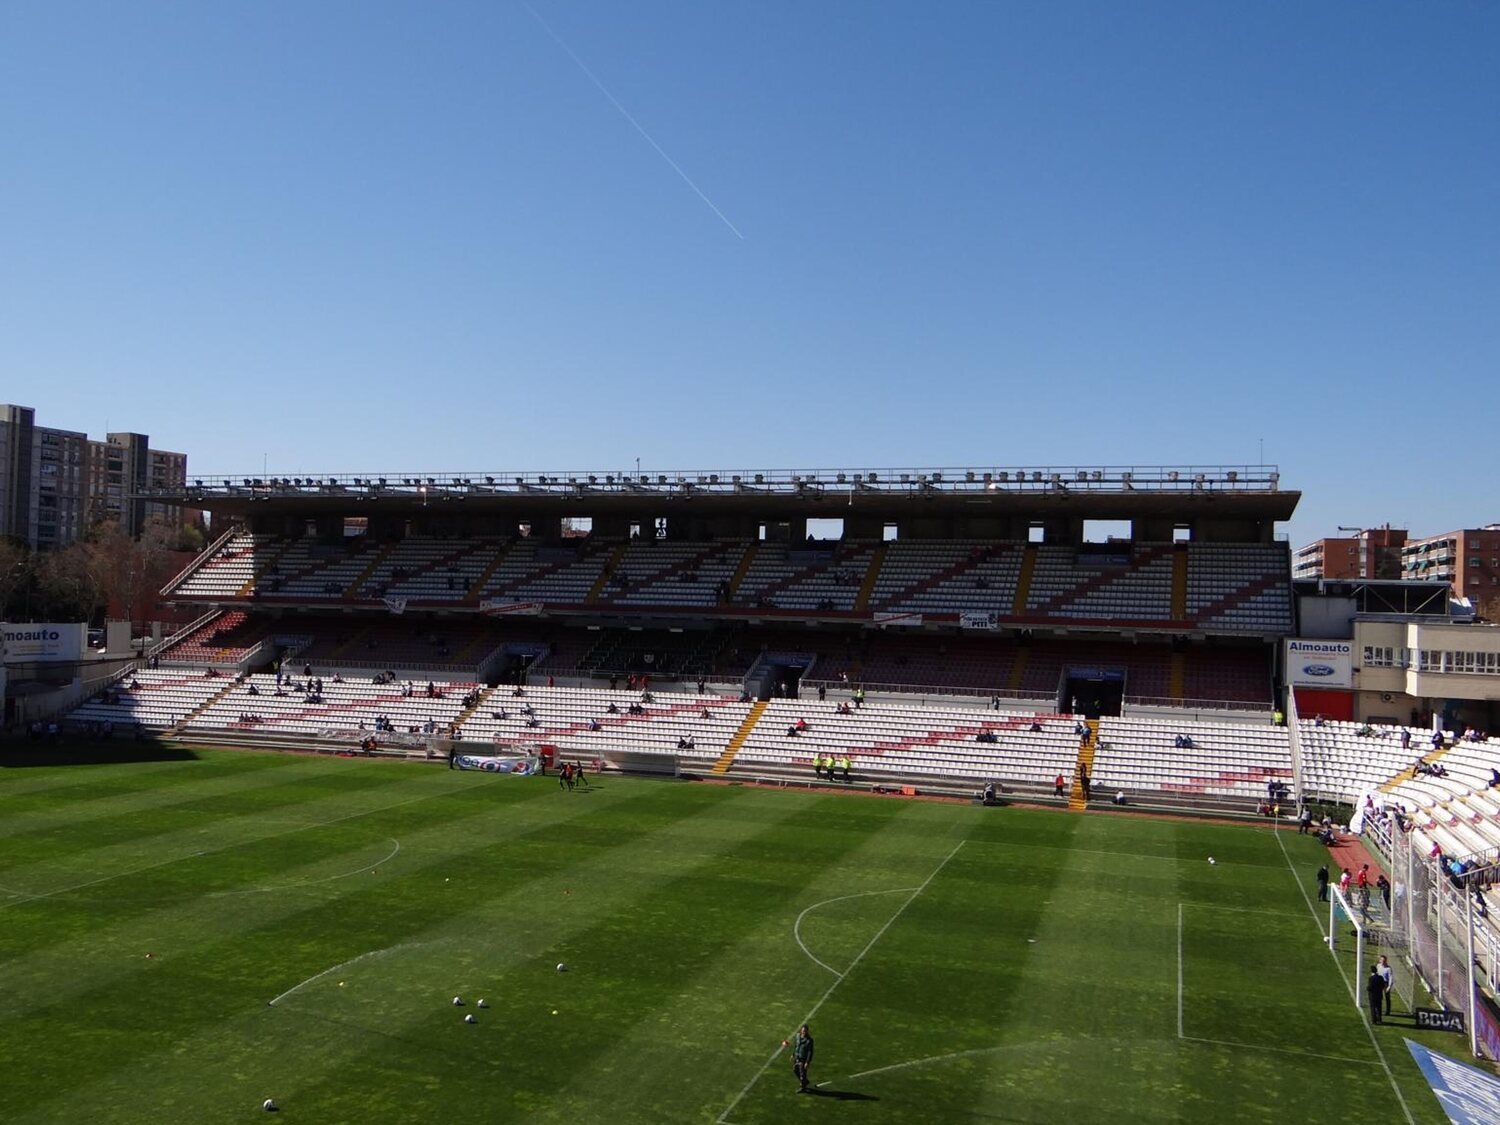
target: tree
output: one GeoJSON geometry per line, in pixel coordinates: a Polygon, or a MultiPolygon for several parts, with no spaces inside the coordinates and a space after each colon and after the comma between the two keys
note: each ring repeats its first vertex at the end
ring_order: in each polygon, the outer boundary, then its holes
{"type": "Polygon", "coordinates": [[[60,551],[39,556],[37,560],[37,588],[49,619],[62,621],[77,620],[92,622],[105,602],[89,546],[76,542],[60,551]]]}
{"type": "Polygon", "coordinates": [[[137,619],[155,600],[156,593],[170,578],[175,568],[169,553],[177,541],[179,530],[178,525],[159,517],[152,517],[146,524],[138,540],[132,540],[117,523],[100,524],[88,546],[91,572],[97,582],[99,591],[108,605],[123,612],[134,633],[137,619]]]}
{"type": "Polygon", "coordinates": [[[0,538],[0,618],[7,620],[17,620],[21,618],[21,604],[28,594],[34,578],[31,553],[24,544],[8,538],[0,538]]]}

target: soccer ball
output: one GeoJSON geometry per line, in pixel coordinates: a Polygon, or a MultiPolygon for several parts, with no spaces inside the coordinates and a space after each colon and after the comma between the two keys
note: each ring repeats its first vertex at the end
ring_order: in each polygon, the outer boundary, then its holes
{"type": "Polygon", "coordinates": [[[1216,861],[1214,857],[1211,856],[1207,858],[1210,865],[1216,865],[1216,861]]]}
{"type": "Polygon", "coordinates": [[[481,1009],[485,1009],[489,1007],[486,999],[481,998],[477,1003],[477,1007],[481,1009]]]}
{"type": "Polygon", "coordinates": [[[473,1024],[477,1022],[476,1017],[472,1013],[465,1015],[464,1020],[465,1024],[473,1024]]]}
{"type": "Polygon", "coordinates": [[[268,1098],[263,1101],[262,1107],[264,1111],[270,1112],[274,1112],[278,1109],[273,1099],[268,1098]]]}
{"type": "Polygon", "coordinates": [[[460,996],[455,996],[452,1001],[452,1006],[463,1006],[463,1001],[460,996]]]}
{"type": "Polygon", "coordinates": [[[564,963],[558,963],[556,967],[556,971],[560,973],[567,971],[567,965],[564,963]]]}

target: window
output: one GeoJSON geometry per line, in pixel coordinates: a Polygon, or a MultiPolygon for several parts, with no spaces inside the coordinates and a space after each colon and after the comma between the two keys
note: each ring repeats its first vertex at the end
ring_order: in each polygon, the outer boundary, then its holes
{"type": "Polygon", "coordinates": [[[1364,664],[1368,667],[1396,667],[1395,650],[1392,646],[1364,646],[1364,664]]]}
{"type": "Polygon", "coordinates": [[[1419,660],[1418,667],[1420,672],[1437,672],[1442,670],[1442,654],[1440,650],[1432,650],[1424,649],[1419,651],[1419,660]]]}

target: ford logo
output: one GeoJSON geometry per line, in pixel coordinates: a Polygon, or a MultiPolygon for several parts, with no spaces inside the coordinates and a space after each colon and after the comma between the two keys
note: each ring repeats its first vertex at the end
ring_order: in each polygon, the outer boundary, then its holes
{"type": "Polygon", "coordinates": [[[1310,664],[1303,667],[1304,674],[1315,677],[1323,677],[1330,676],[1335,674],[1335,669],[1325,664],[1310,664]]]}

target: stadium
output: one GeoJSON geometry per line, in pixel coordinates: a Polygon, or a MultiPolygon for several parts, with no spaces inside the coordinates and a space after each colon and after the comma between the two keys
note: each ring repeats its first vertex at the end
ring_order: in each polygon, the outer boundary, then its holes
{"type": "MultiPolygon", "coordinates": [[[[1445,726],[1355,722],[1358,689],[1306,671],[1297,645],[1349,646],[1310,627],[1351,591],[1301,589],[1278,531],[1299,502],[1273,465],[457,474],[198,479],[142,498],[211,512],[215,539],[161,591],[192,617],[10,751],[0,882],[9,945],[8,1058],[67,1055],[82,1078],[58,1084],[47,1066],[24,1060],[0,1100],[8,1119],[229,1120],[271,1105],[304,1120],[768,1121],[807,1120],[1275,1120],[1315,1091],[1336,1089],[1339,1112],[1415,1122],[1445,1119],[1403,1040],[1365,1022],[1363,980],[1383,950],[1394,967],[1392,1024],[1410,1041],[1495,1059],[1500,1040],[1490,975],[1500,938],[1482,898],[1500,846],[1492,746],[1445,726]],[[808,1098],[797,1098],[785,1041],[805,1022],[819,1042],[808,1098]],[[1318,866],[1389,873],[1385,897],[1363,883],[1313,897],[1318,866]],[[1463,1042],[1418,1011],[1457,1014],[1463,1042]]],[[[1408,583],[1410,628],[1447,628],[1448,609],[1408,583]]]]}

